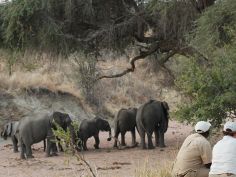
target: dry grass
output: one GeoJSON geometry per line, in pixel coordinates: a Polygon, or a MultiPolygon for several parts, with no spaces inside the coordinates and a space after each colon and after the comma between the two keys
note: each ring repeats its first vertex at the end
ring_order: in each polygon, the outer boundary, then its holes
{"type": "MultiPolygon", "coordinates": [[[[21,59],[14,64],[13,73],[10,77],[8,74],[6,60],[7,62],[7,55],[4,51],[0,51],[0,89],[8,90],[10,92],[17,91],[23,88],[39,88],[41,87],[46,88],[52,91],[63,91],[71,94],[80,99],[84,103],[84,107],[87,107],[87,110],[91,110],[91,107],[86,104],[81,88],[71,75],[73,75],[73,68],[68,60],[62,57],[56,59],[52,56],[29,51],[24,54],[21,59]]],[[[113,116],[121,107],[137,107],[146,101],[150,99],[164,100],[168,102],[172,110],[175,109],[176,105],[180,102],[182,98],[180,94],[173,89],[163,86],[163,82],[165,82],[165,76],[162,72],[155,73],[149,70],[149,65],[147,65],[145,61],[137,62],[137,70],[133,73],[131,73],[121,78],[115,79],[105,79],[99,82],[96,87],[96,97],[98,98],[100,108],[92,109],[96,111],[103,110],[110,112],[113,116]]],[[[115,60],[105,59],[105,62],[98,62],[98,69],[104,73],[115,73],[124,69],[129,65],[125,58],[119,58],[115,60]]]]}
{"type": "Polygon", "coordinates": [[[171,171],[172,163],[170,162],[163,162],[161,168],[160,167],[154,168],[149,168],[147,164],[149,163],[147,161],[144,166],[136,170],[135,177],[171,177],[171,171]]]}

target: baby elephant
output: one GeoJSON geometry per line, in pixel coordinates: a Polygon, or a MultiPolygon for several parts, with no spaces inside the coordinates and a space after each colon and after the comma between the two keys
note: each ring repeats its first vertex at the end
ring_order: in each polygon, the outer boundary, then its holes
{"type": "Polygon", "coordinates": [[[136,146],[137,145],[136,141],[135,130],[136,124],[136,120],[137,108],[130,108],[126,109],[120,109],[116,116],[114,123],[114,134],[115,139],[114,143],[114,147],[117,147],[117,142],[119,134],[121,133],[121,144],[122,146],[126,146],[125,139],[125,135],[127,131],[131,131],[132,137],[132,146],[136,146]]]}
{"type": "Polygon", "coordinates": [[[12,142],[13,144],[14,152],[18,152],[18,139],[16,133],[17,127],[19,123],[18,121],[13,121],[11,122],[10,122],[4,125],[3,131],[1,133],[1,137],[5,140],[8,138],[6,137],[11,137],[12,142]]]}
{"type": "Polygon", "coordinates": [[[81,141],[82,144],[79,143],[79,146],[82,145],[83,150],[88,150],[87,147],[86,143],[88,139],[89,138],[93,136],[95,140],[95,144],[94,145],[95,149],[99,149],[99,142],[100,144],[99,135],[99,131],[108,131],[109,133],[109,138],[106,140],[109,141],[111,140],[111,129],[109,124],[108,121],[105,120],[100,117],[95,117],[95,118],[90,120],[86,120],[86,119],[81,122],[78,133],[78,137],[81,141]]]}

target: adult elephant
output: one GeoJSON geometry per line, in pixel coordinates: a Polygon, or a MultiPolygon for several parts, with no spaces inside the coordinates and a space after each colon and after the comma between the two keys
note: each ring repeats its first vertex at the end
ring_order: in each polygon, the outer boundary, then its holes
{"type": "Polygon", "coordinates": [[[122,108],[124,109],[120,109],[117,114],[114,121],[114,136],[115,138],[114,143],[114,147],[117,147],[117,143],[119,134],[121,133],[121,144],[122,146],[126,146],[125,139],[125,135],[127,131],[130,131],[132,135],[132,146],[134,146],[137,144],[136,141],[135,130],[136,124],[136,120],[137,108],[130,108],[126,109],[122,108]]]}
{"type": "Polygon", "coordinates": [[[88,120],[86,119],[81,122],[78,133],[78,138],[79,138],[81,142],[79,142],[79,146],[82,146],[83,150],[88,150],[86,145],[88,138],[92,137],[93,136],[95,140],[95,144],[94,145],[95,149],[99,149],[99,142],[100,144],[99,135],[99,131],[108,131],[109,133],[109,138],[106,140],[109,141],[111,140],[111,128],[108,122],[100,117],[96,116],[98,117],[92,118],[94,119],[88,120]]]}
{"type": "Polygon", "coordinates": [[[47,157],[57,155],[55,147],[56,147],[55,140],[56,140],[53,131],[56,127],[55,123],[56,123],[64,129],[65,127],[69,127],[69,129],[72,129],[71,120],[68,114],[66,114],[58,112],[54,112],[53,114],[44,113],[36,114],[31,117],[26,117],[22,119],[19,123],[18,129],[19,135],[19,139],[21,147],[21,158],[24,159],[26,154],[26,158],[33,158],[32,153],[31,146],[34,144],[46,139],[47,141],[46,155],[49,156],[47,157]]]}
{"type": "Polygon", "coordinates": [[[165,102],[158,101],[154,100],[150,100],[139,108],[137,113],[136,120],[137,127],[141,140],[141,147],[146,150],[145,135],[146,134],[147,134],[148,142],[148,149],[152,149],[154,148],[152,140],[152,135],[154,131],[155,135],[155,138],[156,146],[165,147],[164,138],[164,133],[167,131],[169,118],[169,107],[167,103],[165,102]]]}
{"type": "MultiPolygon", "coordinates": [[[[11,138],[13,145],[13,150],[15,153],[18,152],[18,148],[19,136],[17,131],[19,123],[19,121],[13,121],[5,124],[2,132],[1,133],[1,137],[5,140],[7,140],[8,137],[12,137],[11,138]]],[[[46,149],[46,143],[45,139],[43,140],[44,146],[44,152],[46,149]]]]}
{"type": "Polygon", "coordinates": [[[13,122],[6,123],[3,128],[3,131],[1,133],[1,137],[5,140],[7,140],[8,137],[12,137],[11,138],[13,145],[13,150],[14,152],[18,152],[18,139],[16,133],[19,122],[17,121],[11,121],[13,122]]]}

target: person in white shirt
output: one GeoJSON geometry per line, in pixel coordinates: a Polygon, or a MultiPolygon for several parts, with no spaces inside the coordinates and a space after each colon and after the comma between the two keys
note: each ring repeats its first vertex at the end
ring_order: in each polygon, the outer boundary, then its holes
{"type": "Polygon", "coordinates": [[[217,143],[214,147],[212,157],[213,155],[212,163],[209,174],[209,177],[236,177],[236,122],[230,122],[230,121],[225,123],[223,131],[224,137],[219,141],[217,143]]]}

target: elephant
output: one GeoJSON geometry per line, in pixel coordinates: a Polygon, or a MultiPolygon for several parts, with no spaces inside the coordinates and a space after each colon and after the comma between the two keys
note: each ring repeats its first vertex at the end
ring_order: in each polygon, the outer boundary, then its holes
{"type": "MultiPolygon", "coordinates": [[[[68,128],[69,132],[70,130],[71,141],[72,139],[72,144],[76,145],[75,144],[76,134],[74,130],[74,128],[72,124],[72,121],[69,115],[65,113],[63,113],[56,111],[57,112],[53,112],[52,117],[54,121],[56,124],[53,123],[52,127],[55,131],[57,129],[57,125],[61,127],[66,133],[68,128]]],[[[63,149],[60,143],[60,138],[56,137],[59,142],[58,145],[60,151],[63,151],[63,149]]],[[[57,152],[57,149],[56,150],[57,152]]]]}
{"type": "MultiPolygon", "coordinates": [[[[2,132],[1,133],[1,137],[5,140],[8,138],[6,137],[11,137],[11,138],[13,145],[13,151],[16,152],[14,153],[19,152],[18,149],[18,142],[19,140],[18,133],[16,133],[18,128],[19,122],[20,121],[13,121],[11,122],[10,122],[4,125],[4,128],[2,132]]],[[[44,146],[44,153],[46,149],[46,142],[47,141],[43,140],[44,146]]]]}
{"type": "Polygon", "coordinates": [[[2,132],[1,133],[1,137],[5,140],[8,138],[6,137],[11,137],[11,138],[13,145],[13,149],[14,147],[13,151],[15,152],[18,152],[18,138],[16,133],[19,122],[17,121],[13,121],[5,124],[2,132]]]}
{"type": "MultiPolygon", "coordinates": [[[[72,132],[71,134],[73,135],[73,128],[71,122],[72,122],[68,114],[58,112],[54,112],[51,114],[47,113],[41,114],[43,113],[33,115],[33,117],[26,117],[21,120],[20,120],[18,128],[19,133],[19,137],[21,148],[21,158],[25,160],[25,154],[27,158],[33,158],[31,147],[31,145],[32,145],[46,139],[47,143],[46,152],[47,157],[57,155],[56,151],[56,137],[54,136],[53,129],[56,129],[56,123],[60,126],[65,130],[67,127],[72,132]]],[[[75,136],[75,131],[74,134],[75,136]]]]}
{"type": "Polygon", "coordinates": [[[115,118],[114,123],[114,135],[115,139],[114,142],[114,146],[112,147],[117,147],[117,142],[119,134],[121,133],[121,144],[122,146],[126,146],[125,139],[125,135],[127,131],[130,131],[132,135],[132,146],[134,146],[137,144],[136,141],[135,129],[136,125],[136,120],[137,108],[131,108],[125,109],[123,108],[119,110],[115,118]]]}
{"type": "Polygon", "coordinates": [[[108,121],[105,120],[98,116],[96,116],[96,117],[90,120],[84,119],[81,123],[79,127],[78,133],[78,137],[80,140],[79,144],[79,148],[81,145],[84,151],[88,150],[86,145],[88,138],[92,137],[93,136],[95,140],[95,144],[94,145],[95,149],[99,149],[99,142],[100,144],[99,135],[99,131],[108,131],[109,133],[109,138],[106,140],[109,141],[111,140],[111,128],[108,122],[108,121]]]}
{"type": "Polygon", "coordinates": [[[169,108],[168,104],[164,101],[164,102],[153,100],[151,100],[141,106],[140,107],[137,112],[136,121],[137,127],[141,140],[141,147],[146,150],[145,135],[146,134],[147,134],[148,142],[148,149],[152,149],[154,148],[152,140],[152,135],[154,131],[155,135],[155,140],[156,146],[165,147],[164,138],[164,133],[167,131],[169,118],[169,108]]]}
{"type": "Polygon", "coordinates": [[[21,159],[25,159],[25,154],[27,159],[28,158],[33,158],[31,147],[33,144],[37,143],[46,139],[47,143],[47,145],[46,152],[47,156],[56,155],[56,152],[52,150],[56,146],[55,143],[55,137],[52,130],[52,120],[50,115],[46,113],[42,114],[36,114],[32,116],[34,117],[25,117],[20,120],[18,127],[19,136],[19,140],[21,148],[21,159]]]}

